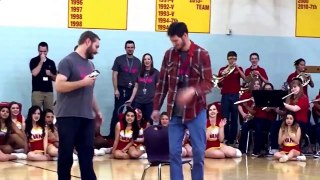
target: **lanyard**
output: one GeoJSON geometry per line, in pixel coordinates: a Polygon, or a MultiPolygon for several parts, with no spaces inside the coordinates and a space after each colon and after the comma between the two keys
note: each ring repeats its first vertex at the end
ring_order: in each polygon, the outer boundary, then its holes
{"type": "Polygon", "coordinates": [[[129,69],[129,72],[130,74],[133,66],[133,58],[130,64],[129,61],[128,57],[126,57],[127,64],[129,69]]]}

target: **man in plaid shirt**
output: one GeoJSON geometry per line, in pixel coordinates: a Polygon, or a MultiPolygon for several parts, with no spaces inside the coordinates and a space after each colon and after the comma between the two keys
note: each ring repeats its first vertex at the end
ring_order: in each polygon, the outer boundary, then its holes
{"type": "Polygon", "coordinates": [[[211,80],[212,74],[210,58],[208,52],[194,43],[189,39],[187,25],[182,22],[175,22],[170,25],[167,33],[174,47],[166,51],[162,64],[159,82],[154,99],[154,109],[151,117],[155,120],[159,120],[160,113],[159,111],[167,94],[167,110],[168,114],[171,119],[169,125],[170,167],[170,178],[176,180],[183,180],[181,153],[182,151],[182,145],[185,129],[189,129],[194,160],[192,172],[192,179],[203,179],[204,169],[203,170],[204,160],[204,155],[206,143],[206,94],[210,92],[213,87],[211,80]]]}

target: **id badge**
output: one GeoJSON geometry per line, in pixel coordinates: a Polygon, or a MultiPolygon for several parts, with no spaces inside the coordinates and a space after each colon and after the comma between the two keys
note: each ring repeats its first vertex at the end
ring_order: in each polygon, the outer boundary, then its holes
{"type": "Polygon", "coordinates": [[[145,88],[142,90],[144,95],[146,95],[147,91],[147,89],[145,88]]]}
{"type": "Polygon", "coordinates": [[[43,77],[43,81],[48,81],[50,79],[47,77],[43,77]]]}

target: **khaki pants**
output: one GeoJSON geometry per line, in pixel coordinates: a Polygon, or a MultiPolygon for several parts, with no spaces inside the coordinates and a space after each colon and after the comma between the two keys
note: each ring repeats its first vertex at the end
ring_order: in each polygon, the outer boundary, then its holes
{"type": "Polygon", "coordinates": [[[50,109],[53,110],[53,92],[45,92],[37,91],[33,91],[32,94],[32,106],[36,105],[40,107],[44,110],[46,109],[50,109]]]}

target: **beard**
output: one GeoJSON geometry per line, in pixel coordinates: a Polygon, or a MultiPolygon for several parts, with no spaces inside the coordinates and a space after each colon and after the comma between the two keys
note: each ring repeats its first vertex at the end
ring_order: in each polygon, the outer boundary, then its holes
{"type": "Polygon", "coordinates": [[[181,46],[177,46],[175,47],[177,51],[178,49],[180,52],[183,48],[184,46],[185,48],[186,42],[183,38],[182,41],[180,45],[181,46]]]}
{"type": "Polygon", "coordinates": [[[88,48],[87,49],[85,54],[87,59],[93,59],[95,54],[92,45],[88,48]]]}

